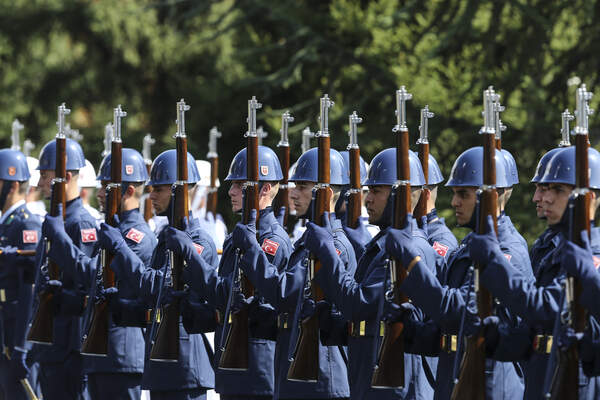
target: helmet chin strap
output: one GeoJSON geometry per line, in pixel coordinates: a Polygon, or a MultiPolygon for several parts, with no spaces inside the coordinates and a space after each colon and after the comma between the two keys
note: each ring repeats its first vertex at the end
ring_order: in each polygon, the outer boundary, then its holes
{"type": "Polygon", "coordinates": [[[0,192],[0,210],[4,209],[5,205],[8,195],[10,192],[12,184],[12,181],[8,181],[4,180],[2,189],[0,192]]]}

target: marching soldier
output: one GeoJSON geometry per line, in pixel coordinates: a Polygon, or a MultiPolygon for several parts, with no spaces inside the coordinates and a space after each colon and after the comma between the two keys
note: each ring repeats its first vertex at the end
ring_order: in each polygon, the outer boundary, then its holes
{"type": "MultiPolygon", "coordinates": [[[[482,324],[490,331],[494,331],[502,320],[509,326],[519,325],[518,319],[508,312],[507,306],[501,303],[496,305],[496,317],[491,317],[481,322],[471,311],[473,299],[470,292],[470,267],[473,263],[473,258],[470,254],[473,233],[465,237],[458,248],[451,256],[444,274],[437,279],[426,264],[415,258],[420,255],[409,239],[409,233],[405,230],[392,230],[395,240],[389,240],[386,245],[391,254],[403,260],[402,265],[412,265],[407,278],[401,288],[413,302],[435,321],[441,334],[441,341],[432,340],[432,352],[441,345],[436,381],[435,399],[449,399],[452,391],[452,378],[456,357],[462,357],[457,352],[457,343],[463,339],[458,337],[462,316],[464,312],[464,332],[475,333],[482,324]]],[[[483,147],[475,147],[463,152],[454,163],[450,178],[446,184],[453,189],[452,205],[459,225],[475,229],[476,217],[477,190],[483,183],[483,147]]],[[[502,361],[501,349],[496,353],[489,354],[486,363],[486,398],[495,399],[521,398],[523,391],[522,372],[518,363],[496,361],[494,357],[502,361]]],[[[532,282],[531,268],[528,257],[523,260],[520,240],[503,220],[499,207],[495,210],[498,217],[498,234],[503,255],[512,271],[521,271],[521,282],[532,282]]],[[[504,159],[500,151],[495,150],[496,185],[500,188],[507,187],[504,159]]],[[[407,328],[407,334],[412,332],[414,341],[426,341],[423,332],[414,328],[415,324],[408,318],[402,315],[401,320],[413,328],[407,328]]],[[[494,268],[485,268],[486,272],[494,268]]],[[[439,337],[439,333],[433,335],[439,337]]]]}
{"type": "Polygon", "coordinates": [[[32,361],[28,354],[30,346],[26,341],[27,328],[31,314],[33,298],[33,285],[35,278],[35,255],[19,256],[18,251],[36,250],[41,234],[41,219],[29,211],[25,202],[30,176],[25,156],[18,150],[2,149],[0,153],[0,208],[2,215],[0,223],[0,343],[3,349],[0,358],[0,391],[4,399],[28,399],[27,386],[31,389],[32,378],[30,371],[32,361]]]}
{"type": "MultiPolygon", "coordinates": [[[[80,353],[82,332],[82,318],[69,315],[55,315],[54,320],[54,342],[50,346],[38,345],[37,357],[40,363],[40,380],[44,399],[78,399],[85,391],[85,379],[82,369],[82,357],[80,353]]],[[[85,209],[79,194],[78,178],[79,170],[86,164],[82,149],[76,141],[66,138],[66,204],[64,230],[74,244],[89,258],[93,252],[97,241],[96,221],[85,209]]],[[[55,176],[55,171],[57,152],[56,141],[54,140],[45,145],[40,153],[38,170],[40,170],[39,186],[44,196],[49,199],[51,192],[51,183],[55,176]]],[[[35,286],[41,290],[51,287],[60,294],[64,291],[84,296],[87,290],[72,275],[64,274],[61,281],[49,281],[43,270],[39,276],[39,283],[35,286]]],[[[42,226],[43,236],[52,242],[55,231],[49,223],[42,226]]],[[[47,255],[59,265],[63,260],[59,257],[47,255]]]]}
{"type": "MultiPolygon", "coordinates": [[[[355,273],[345,269],[343,263],[332,244],[331,233],[327,230],[309,222],[305,239],[306,247],[322,261],[322,267],[315,276],[315,280],[341,312],[346,320],[351,321],[351,331],[348,340],[350,388],[351,399],[360,399],[430,398],[433,390],[427,380],[424,368],[426,361],[417,355],[404,353],[404,365],[406,384],[405,388],[390,389],[371,388],[371,379],[374,367],[377,361],[377,350],[381,341],[380,322],[388,273],[386,267],[388,257],[384,246],[392,219],[393,201],[391,194],[392,186],[397,182],[396,165],[396,148],[390,148],[382,151],[373,158],[366,183],[369,188],[366,204],[369,215],[369,223],[378,225],[381,231],[366,244],[355,273]]],[[[422,170],[417,155],[409,152],[411,196],[411,210],[416,206],[424,181],[422,170]]],[[[413,230],[422,257],[433,271],[435,268],[435,255],[423,232],[414,225],[413,230]]],[[[423,319],[422,313],[415,311],[423,319]]]]}
{"type": "MultiPolygon", "coordinates": [[[[481,277],[487,288],[514,312],[521,316],[533,334],[533,338],[529,335],[519,342],[513,340],[510,357],[517,358],[527,357],[525,373],[525,399],[537,399],[543,397],[546,388],[545,381],[553,340],[562,340],[553,336],[555,317],[561,312],[560,293],[564,290],[561,283],[566,272],[584,278],[583,285],[596,280],[597,270],[592,276],[589,269],[582,269],[581,254],[576,251],[578,246],[567,241],[565,237],[569,229],[567,206],[571,193],[575,186],[575,147],[555,151],[540,179],[535,179],[543,172],[538,169],[534,178],[538,184],[547,186],[542,196],[542,208],[550,228],[554,235],[550,241],[546,253],[535,260],[540,264],[535,266],[536,282],[522,279],[520,271],[516,271],[508,265],[502,257],[497,258],[497,241],[492,234],[476,235],[470,246],[478,261],[485,256],[491,262],[481,277]]],[[[583,370],[579,374],[579,399],[595,399],[598,395],[599,378],[586,375],[599,375],[597,368],[592,374],[596,361],[592,351],[580,351],[583,370]]],[[[590,180],[593,200],[590,204],[590,216],[594,215],[599,203],[597,193],[600,188],[600,153],[593,149],[588,149],[590,180]]],[[[594,228],[586,250],[591,257],[587,259],[597,268],[600,251],[600,239],[598,235],[598,228],[594,228]]],[[[590,329],[581,340],[582,347],[598,339],[589,336],[596,336],[599,328],[596,319],[589,319],[590,329]]],[[[586,306],[595,309],[597,300],[589,301],[589,294],[585,294],[580,297],[586,306]]]]}
{"type": "MultiPolygon", "coordinates": [[[[230,292],[235,289],[232,285],[234,265],[237,261],[242,269],[247,264],[264,263],[278,270],[284,269],[291,253],[291,244],[285,231],[276,219],[271,206],[279,187],[279,182],[283,177],[277,156],[270,148],[258,145],[259,185],[260,189],[258,201],[259,208],[258,225],[253,217],[248,225],[238,224],[232,233],[225,241],[218,272],[210,267],[192,252],[185,250],[192,245],[181,233],[170,228],[165,233],[168,248],[176,252],[193,256],[187,259],[188,266],[184,278],[192,288],[203,295],[209,303],[217,307],[221,316],[218,321],[222,324],[227,320],[225,314],[230,292]],[[240,249],[243,254],[240,260],[236,260],[236,249],[240,249]]],[[[231,399],[273,399],[275,373],[276,369],[274,365],[277,315],[272,304],[276,304],[257,285],[260,294],[248,299],[232,298],[232,309],[238,311],[242,308],[247,308],[249,312],[248,364],[246,370],[229,370],[220,368],[216,370],[216,390],[224,400],[231,399]]],[[[232,184],[228,192],[231,200],[232,210],[237,213],[241,212],[243,204],[242,192],[243,184],[248,180],[247,165],[247,148],[237,153],[231,164],[228,176],[224,179],[232,184]]],[[[215,335],[215,346],[217,350],[215,365],[219,365],[222,352],[219,345],[228,333],[219,325],[215,335]]]]}
{"type": "MultiPolygon", "coordinates": [[[[140,327],[119,327],[111,319],[108,334],[108,348],[106,356],[92,355],[84,355],[84,370],[87,374],[89,394],[93,400],[118,398],[139,399],[141,392],[140,386],[144,363],[144,338],[140,327]]],[[[156,244],[156,238],[150,230],[139,211],[140,199],[143,193],[143,186],[148,177],[143,159],[136,150],[124,148],[122,152],[122,181],[121,216],[119,224],[119,230],[128,246],[143,262],[145,266],[150,266],[152,252],[156,244]]],[[[102,287],[96,288],[99,266],[97,257],[89,257],[76,247],[62,229],[61,217],[47,217],[46,223],[52,226],[54,239],[50,255],[62,261],[61,266],[68,275],[75,276],[78,282],[89,290],[92,296],[116,296],[127,299],[137,298],[137,289],[129,280],[120,280],[118,286],[110,291],[102,287]]],[[[98,199],[102,208],[106,210],[106,186],[111,180],[111,154],[109,153],[102,162],[98,179],[102,185],[98,193],[98,199]]],[[[82,312],[83,307],[72,307],[82,312]]]]}
{"type": "MultiPolygon", "coordinates": [[[[169,362],[146,359],[142,381],[142,388],[150,391],[152,399],[197,400],[206,399],[206,390],[214,387],[214,374],[211,364],[212,352],[204,334],[188,334],[180,321],[179,328],[179,352],[177,361],[169,362]]],[[[104,248],[113,249],[116,262],[111,265],[119,281],[126,280],[130,281],[137,291],[137,295],[144,303],[146,309],[169,304],[177,298],[189,296],[190,300],[200,301],[194,291],[181,293],[172,291],[168,286],[163,287],[171,278],[170,268],[164,269],[168,264],[165,235],[160,235],[152,256],[151,267],[147,268],[137,255],[130,250],[121,232],[104,223],[99,235],[101,244],[104,248]]],[[[167,150],[159,155],[153,162],[148,183],[153,189],[150,195],[153,207],[157,214],[171,218],[172,214],[171,188],[177,178],[177,157],[176,150],[167,150]]],[[[182,234],[193,242],[191,249],[211,269],[217,268],[217,254],[213,240],[200,228],[197,219],[190,217],[182,234]]],[[[188,184],[193,186],[199,179],[199,174],[193,157],[187,153],[188,184]]],[[[150,329],[149,340],[152,345],[154,329],[150,329]]]]}

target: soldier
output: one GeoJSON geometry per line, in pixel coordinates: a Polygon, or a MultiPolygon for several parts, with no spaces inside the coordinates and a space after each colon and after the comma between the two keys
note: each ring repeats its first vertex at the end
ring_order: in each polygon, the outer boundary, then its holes
{"type": "MultiPolygon", "coordinates": [[[[431,340],[433,351],[441,345],[436,382],[435,399],[450,399],[453,384],[452,375],[456,357],[463,356],[456,353],[457,349],[456,345],[462,338],[457,337],[461,323],[461,315],[465,313],[465,332],[474,334],[482,323],[491,331],[502,321],[511,327],[520,323],[509,311],[504,304],[498,302],[495,307],[497,317],[492,317],[481,322],[475,314],[470,311],[474,300],[469,291],[470,279],[469,267],[474,263],[469,251],[473,248],[469,245],[473,237],[473,233],[468,234],[463,240],[458,248],[451,256],[445,273],[437,280],[426,264],[414,258],[419,255],[405,230],[392,230],[393,240],[388,240],[386,247],[391,254],[399,259],[404,266],[412,265],[407,278],[400,289],[435,322],[441,332],[441,341],[431,340]]],[[[474,147],[463,152],[456,160],[446,186],[451,187],[454,193],[451,204],[454,208],[458,224],[475,230],[476,218],[477,189],[483,184],[483,147],[474,147]]],[[[522,372],[518,363],[495,361],[502,358],[501,349],[498,353],[490,354],[486,364],[486,398],[495,399],[521,398],[523,391],[522,372]]],[[[514,236],[497,208],[498,222],[498,233],[504,258],[508,260],[511,269],[521,271],[522,281],[533,281],[529,259],[523,259],[520,239],[514,236]]],[[[496,186],[502,188],[507,186],[504,160],[500,151],[495,150],[496,186]]],[[[401,320],[411,327],[407,329],[407,337],[424,342],[428,340],[420,329],[416,329],[411,319],[403,316],[401,320]]]]}
{"type": "MultiPolygon", "coordinates": [[[[557,242],[556,246],[550,246],[545,254],[539,260],[540,265],[534,267],[536,272],[536,281],[532,282],[521,277],[522,271],[516,271],[497,257],[497,239],[491,234],[475,235],[470,245],[474,259],[478,261],[485,257],[490,263],[481,276],[483,284],[514,312],[521,316],[534,335],[533,340],[529,335],[519,342],[513,340],[510,357],[528,357],[525,372],[525,399],[538,399],[543,397],[544,381],[553,340],[553,329],[556,316],[560,311],[560,294],[563,289],[561,283],[567,270],[571,274],[585,278],[596,275],[584,274],[581,268],[580,257],[575,257],[576,245],[567,243],[565,236],[570,228],[566,210],[570,195],[575,186],[575,147],[570,147],[556,151],[546,166],[545,172],[539,180],[539,184],[548,186],[542,195],[543,209],[551,230],[557,231],[552,242],[557,242]]],[[[588,149],[590,180],[593,200],[590,205],[590,216],[594,215],[598,205],[597,191],[600,187],[600,153],[593,149],[588,149]]],[[[598,377],[591,378],[580,371],[579,384],[579,399],[597,399],[600,381],[598,377]]],[[[593,253],[592,262],[596,263],[600,250],[600,238],[596,227],[592,231],[591,247],[587,251],[593,253]]],[[[590,364],[594,364],[594,354],[588,351],[581,352],[584,372],[589,373],[590,364]]],[[[588,336],[593,332],[598,332],[599,326],[596,319],[589,319],[590,329],[581,341],[582,344],[594,340],[588,336]]],[[[597,298],[592,301],[587,301],[589,293],[580,298],[588,306],[594,309],[597,298]]],[[[582,282],[585,288],[588,278],[582,282]]],[[[542,171],[538,170],[536,176],[542,171]]]]}
{"type": "Polygon", "coordinates": [[[78,182],[80,189],[80,197],[82,200],[84,208],[94,217],[99,225],[103,220],[102,214],[95,208],[91,206],[90,199],[94,197],[94,192],[98,184],[94,168],[90,161],[86,159],[84,167],[80,169],[78,182]]]}
{"type": "MultiPolygon", "coordinates": [[[[176,362],[155,361],[147,359],[145,363],[141,387],[150,391],[152,399],[197,400],[206,399],[206,390],[214,387],[214,374],[211,364],[212,352],[204,334],[188,334],[180,322],[179,335],[179,356],[176,362]]],[[[144,303],[142,310],[153,308],[156,304],[163,305],[170,303],[176,297],[189,296],[191,301],[198,301],[198,295],[193,292],[175,293],[166,288],[164,294],[160,294],[163,286],[170,278],[170,269],[164,270],[167,263],[166,235],[160,235],[152,256],[151,267],[147,268],[137,255],[130,250],[121,232],[104,223],[99,235],[102,248],[113,249],[116,262],[111,265],[118,280],[129,280],[137,290],[136,294],[144,303]]],[[[159,155],[153,162],[148,183],[153,189],[150,195],[153,207],[157,214],[171,218],[172,213],[171,188],[177,177],[177,157],[176,150],[167,150],[159,155]]],[[[207,233],[200,229],[197,219],[190,217],[182,234],[191,239],[193,252],[197,254],[208,267],[214,269],[217,264],[217,255],[214,243],[207,233]]],[[[194,158],[188,152],[187,157],[188,179],[187,183],[192,186],[200,179],[194,158]]],[[[149,337],[149,342],[153,344],[153,337],[149,337]]],[[[150,335],[155,332],[152,328],[150,335]]]]}
{"type": "Polygon", "coordinates": [[[0,208],[2,215],[0,222],[0,340],[2,348],[0,360],[0,397],[7,399],[28,399],[24,386],[32,382],[30,371],[33,362],[28,355],[30,347],[26,341],[27,328],[31,314],[36,263],[34,256],[18,256],[17,250],[33,250],[37,247],[41,234],[41,220],[29,211],[25,202],[30,176],[25,156],[20,151],[4,149],[0,151],[0,208]]]}
{"type": "MultiPolygon", "coordinates": [[[[118,327],[111,318],[109,329],[107,356],[88,355],[84,357],[84,370],[88,376],[88,389],[92,400],[117,398],[139,399],[141,392],[140,386],[144,363],[144,338],[140,327],[118,327]]],[[[150,266],[152,252],[157,241],[139,211],[140,199],[143,193],[144,183],[148,177],[143,159],[136,150],[125,148],[122,152],[122,185],[121,214],[119,229],[127,244],[143,262],[146,266],[150,266]]],[[[104,293],[104,288],[95,289],[99,266],[97,258],[87,256],[76,247],[62,229],[61,217],[48,217],[46,224],[53,223],[53,243],[50,254],[61,260],[64,273],[72,275],[94,295],[115,296],[117,291],[119,297],[127,299],[137,298],[136,287],[126,280],[121,280],[112,292],[104,293]]],[[[98,193],[99,204],[106,210],[106,187],[111,179],[111,154],[109,153],[102,162],[98,179],[102,185],[98,193]]],[[[87,311],[92,311],[90,306],[87,311]]]]}
{"type": "Polygon", "coordinates": [[[423,190],[427,204],[426,209],[426,219],[425,230],[429,242],[437,254],[437,261],[436,265],[438,278],[442,276],[444,267],[453,251],[458,247],[458,243],[454,235],[446,225],[444,218],[437,215],[436,203],[438,192],[438,185],[443,182],[444,178],[436,159],[429,153],[428,168],[428,181],[423,190]]]}
{"type": "MultiPolygon", "coordinates": [[[[174,251],[186,255],[188,267],[184,273],[184,278],[192,288],[200,293],[224,315],[231,287],[232,275],[237,249],[242,250],[243,256],[239,262],[241,267],[247,263],[265,263],[276,269],[284,269],[291,252],[291,244],[285,231],[275,218],[271,205],[279,189],[279,182],[283,177],[277,156],[269,147],[258,146],[259,181],[260,185],[258,226],[255,226],[255,217],[248,225],[238,224],[232,233],[225,241],[223,254],[219,266],[218,272],[211,268],[191,251],[187,250],[192,244],[182,233],[170,228],[165,232],[168,247],[174,251]]],[[[260,295],[247,299],[235,299],[234,309],[238,310],[243,307],[248,307],[249,314],[248,370],[237,370],[216,369],[216,390],[222,399],[273,399],[275,369],[274,364],[276,334],[276,313],[271,300],[259,289],[260,295]]],[[[232,184],[228,192],[231,200],[232,210],[236,213],[242,212],[243,203],[242,192],[243,185],[247,180],[247,150],[244,149],[237,153],[231,164],[228,176],[224,179],[232,184]]],[[[228,333],[219,327],[215,335],[215,346],[217,350],[215,365],[219,364],[222,353],[218,347],[222,336],[228,333]]],[[[218,319],[223,324],[224,317],[218,319]]]]}
{"type": "MultiPolygon", "coordinates": [[[[377,356],[377,350],[381,342],[380,331],[380,320],[388,274],[386,266],[388,257],[384,245],[392,219],[393,206],[392,187],[397,181],[396,170],[396,148],[384,150],[375,156],[365,184],[369,186],[366,204],[369,215],[369,222],[379,226],[381,230],[373,239],[366,244],[355,273],[346,270],[332,243],[331,234],[328,229],[319,227],[312,223],[308,223],[305,241],[307,248],[321,260],[321,269],[315,276],[315,281],[340,310],[346,320],[351,321],[350,336],[348,340],[349,358],[350,393],[352,399],[430,398],[432,394],[432,389],[426,378],[424,370],[425,361],[419,356],[406,353],[404,357],[404,366],[407,385],[401,389],[376,389],[371,387],[371,379],[377,356]]],[[[415,207],[421,192],[421,186],[425,183],[421,167],[417,156],[409,152],[411,196],[411,210],[415,207]]],[[[433,271],[435,268],[435,255],[423,232],[414,225],[414,234],[423,258],[433,271]]],[[[422,314],[415,309],[422,319],[422,314]]]]}
{"type": "MultiPolygon", "coordinates": [[[[54,319],[54,343],[49,346],[38,345],[37,357],[40,363],[40,380],[44,399],[78,399],[85,391],[85,378],[82,372],[82,357],[80,353],[82,332],[81,318],[70,315],[56,315],[54,319]]],[[[78,177],[79,171],[86,163],[81,146],[73,140],[66,138],[66,204],[64,230],[74,244],[89,258],[93,252],[97,241],[96,221],[85,209],[79,195],[78,177]]],[[[40,173],[39,187],[46,198],[50,198],[52,181],[55,177],[56,152],[56,140],[47,143],[41,150],[38,169],[40,173]]],[[[78,293],[82,297],[86,292],[85,288],[72,276],[65,274],[61,281],[49,281],[43,270],[38,276],[36,287],[39,291],[50,285],[60,292],[78,293]]],[[[46,230],[42,230],[43,236],[52,242],[54,230],[46,223],[46,230]]],[[[48,256],[59,265],[64,260],[48,256]]]]}

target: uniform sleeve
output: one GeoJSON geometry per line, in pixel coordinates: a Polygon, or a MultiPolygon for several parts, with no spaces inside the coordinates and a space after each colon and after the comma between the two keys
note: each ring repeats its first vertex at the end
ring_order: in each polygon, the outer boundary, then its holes
{"type": "Polygon", "coordinates": [[[81,220],[77,223],[70,226],[66,229],[67,234],[70,236],[75,246],[81,250],[86,256],[90,257],[94,251],[98,236],[95,220],[94,221],[90,215],[90,220],[84,219],[81,220]]]}
{"type": "Polygon", "coordinates": [[[89,289],[96,282],[97,265],[98,257],[91,257],[78,247],[73,241],[70,236],[63,234],[52,242],[48,253],[48,257],[56,262],[60,267],[63,273],[74,281],[89,289]]]}

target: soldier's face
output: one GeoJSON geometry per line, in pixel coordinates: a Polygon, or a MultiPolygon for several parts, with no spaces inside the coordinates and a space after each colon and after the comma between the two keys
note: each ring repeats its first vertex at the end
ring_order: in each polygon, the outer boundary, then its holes
{"type": "Polygon", "coordinates": [[[154,185],[152,191],[149,196],[156,214],[160,214],[166,211],[168,208],[171,197],[171,185],[165,184],[167,185],[154,185]]]}
{"type": "Polygon", "coordinates": [[[314,182],[302,181],[295,182],[295,187],[291,189],[290,194],[290,199],[296,211],[297,215],[301,216],[306,214],[308,211],[312,197],[312,190],[315,185],[314,182]]]}
{"type": "Polygon", "coordinates": [[[566,209],[570,195],[573,189],[573,186],[564,184],[550,184],[542,197],[544,217],[545,215],[548,221],[548,224],[553,225],[559,223],[566,209]]]}
{"type": "Polygon", "coordinates": [[[38,187],[41,191],[44,198],[49,199],[51,195],[51,183],[55,176],[55,170],[40,170],[40,178],[38,183],[38,187]]]}
{"type": "Polygon", "coordinates": [[[548,185],[542,184],[536,184],[536,189],[533,196],[532,201],[535,203],[536,207],[536,214],[538,218],[545,218],[543,206],[543,196],[548,189],[548,185]]]}
{"type": "Polygon", "coordinates": [[[241,210],[243,205],[243,181],[232,181],[228,194],[230,198],[231,202],[232,211],[237,212],[241,210]]]}
{"type": "Polygon", "coordinates": [[[451,205],[455,210],[458,225],[465,225],[470,222],[475,208],[477,199],[476,192],[477,188],[473,187],[452,187],[453,195],[451,205]]]}
{"type": "Polygon", "coordinates": [[[101,187],[97,190],[96,195],[97,198],[99,203],[100,209],[101,210],[105,210],[106,208],[106,189],[108,182],[106,181],[101,181],[101,187]]]}
{"type": "Polygon", "coordinates": [[[369,223],[374,224],[380,221],[382,215],[384,211],[387,204],[388,198],[391,192],[391,186],[378,185],[376,186],[369,186],[369,190],[365,200],[365,204],[369,217],[369,223]]]}

